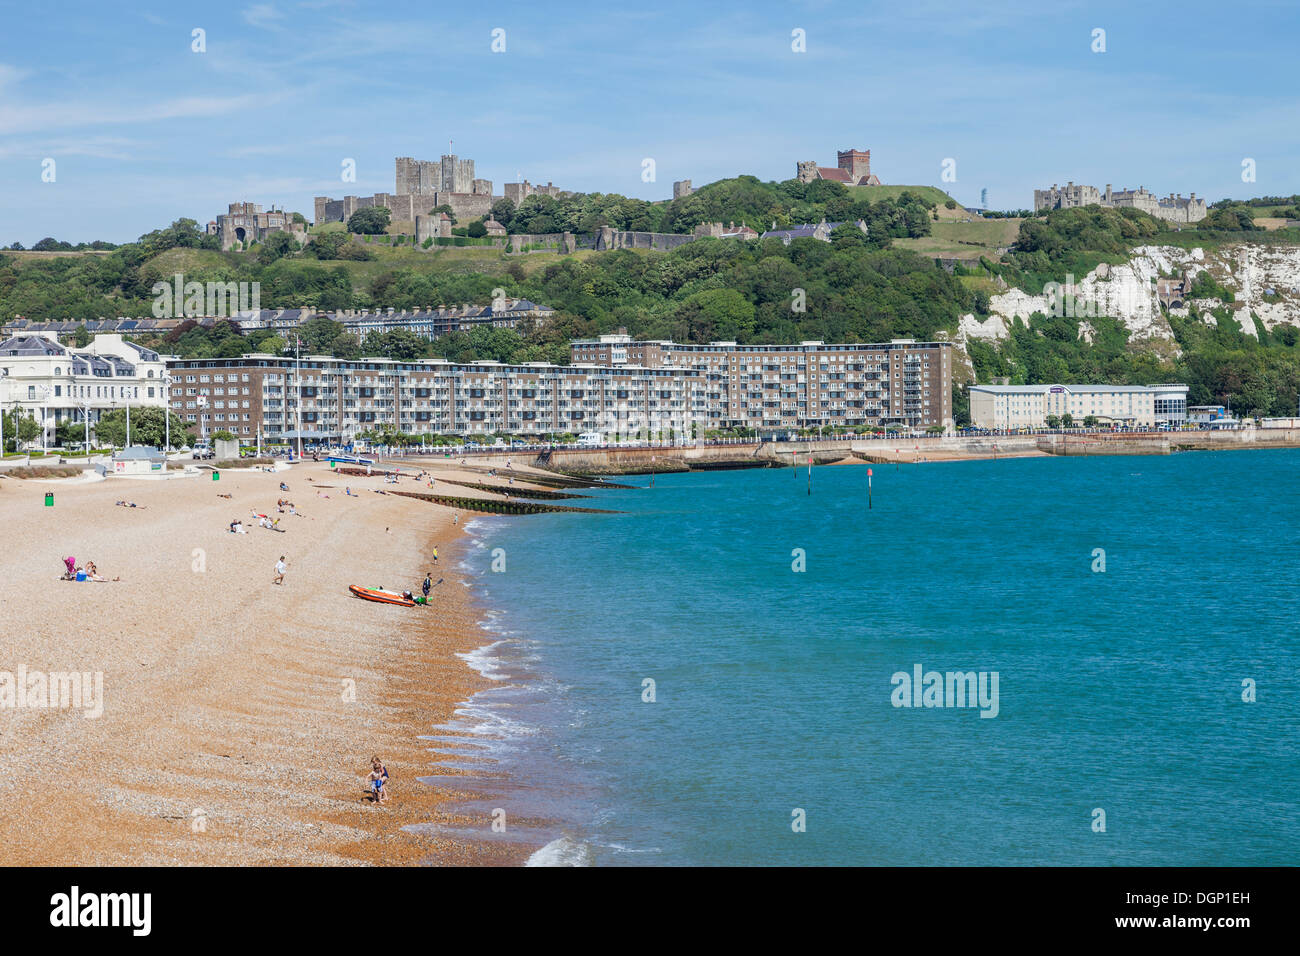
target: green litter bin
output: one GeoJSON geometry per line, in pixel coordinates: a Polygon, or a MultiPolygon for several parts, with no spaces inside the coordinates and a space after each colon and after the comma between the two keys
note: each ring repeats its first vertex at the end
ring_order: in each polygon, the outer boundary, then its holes
{"type": "Polygon", "coordinates": [[[51,492],[46,492],[44,498],[44,503],[46,507],[53,507],[54,503],[54,494],[51,492]]]}
{"type": "Polygon", "coordinates": [[[214,470],[212,474],[212,480],[217,482],[220,478],[220,473],[214,470]]]}

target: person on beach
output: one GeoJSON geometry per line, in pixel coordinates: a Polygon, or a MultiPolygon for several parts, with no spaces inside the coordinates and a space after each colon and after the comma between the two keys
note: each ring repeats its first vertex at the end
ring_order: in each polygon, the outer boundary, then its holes
{"type": "MultiPolygon", "coordinates": [[[[87,561],[86,572],[89,580],[95,582],[106,583],[109,579],[99,575],[96,565],[92,562],[87,561]]],[[[121,577],[118,576],[111,580],[116,582],[121,581],[121,577]]]]}
{"type": "Polygon", "coordinates": [[[275,566],[275,576],[272,583],[278,585],[282,585],[286,569],[285,555],[280,557],[275,566]]]}
{"type": "Polygon", "coordinates": [[[386,787],[389,775],[378,755],[372,757],[372,768],[368,778],[369,788],[373,793],[375,803],[384,804],[388,798],[386,787]]]}
{"type": "Polygon", "coordinates": [[[433,560],[436,562],[438,559],[438,552],[437,547],[438,546],[434,545],[432,551],[433,560]]]}
{"type": "Polygon", "coordinates": [[[432,587],[431,572],[427,572],[422,584],[422,590],[423,596],[427,602],[432,587]]]}

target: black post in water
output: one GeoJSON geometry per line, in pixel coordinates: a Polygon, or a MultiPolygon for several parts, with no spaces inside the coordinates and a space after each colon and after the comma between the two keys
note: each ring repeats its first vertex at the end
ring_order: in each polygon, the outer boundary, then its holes
{"type": "Polygon", "coordinates": [[[868,473],[869,509],[870,511],[872,507],[872,477],[873,471],[869,466],[868,473]]]}
{"type": "Polygon", "coordinates": [[[808,473],[807,475],[808,487],[807,493],[810,497],[811,493],[811,469],[813,460],[812,457],[809,457],[808,462],[808,473]]]}

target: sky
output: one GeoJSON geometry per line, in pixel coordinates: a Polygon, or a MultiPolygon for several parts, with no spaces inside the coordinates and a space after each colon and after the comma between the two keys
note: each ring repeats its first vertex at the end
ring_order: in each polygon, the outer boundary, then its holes
{"type": "Polygon", "coordinates": [[[938,185],[965,204],[1008,210],[1032,206],[1032,189],[1069,181],[1220,198],[1300,194],[1300,2],[1119,2],[764,2],[516,3],[350,2],[346,0],[130,4],[0,0],[0,246],[42,239],[128,241],[183,216],[205,223],[239,200],[313,214],[313,197],[393,191],[395,156],[436,159],[451,148],[500,191],[521,177],[574,190],[668,199],[678,178],[700,184],[745,173],[770,181],[792,178],[799,159],[834,167],[837,149],[871,149],[873,170],[884,183],[938,185]],[[1242,181],[1245,161],[1253,160],[1255,182],[1242,181]],[[347,161],[355,162],[355,182],[342,181],[347,161]]]}

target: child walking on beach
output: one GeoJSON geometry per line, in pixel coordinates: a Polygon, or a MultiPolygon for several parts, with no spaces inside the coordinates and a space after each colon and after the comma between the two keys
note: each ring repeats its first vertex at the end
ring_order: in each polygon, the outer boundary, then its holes
{"type": "Polygon", "coordinates": [[[275,575],[272,584],[282,585],[286,569],[285,555],[280,557],[275,566],[275,575]]]}
{"type": "Polygon", "coordinates": [[[372,769],[368,777],[369,787],[374,795],[375,802],[382,804],[386,802],[388,798],[386,790],[386,785],[389,775],[378,755],[372,757],[372,769]]]}

